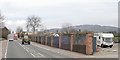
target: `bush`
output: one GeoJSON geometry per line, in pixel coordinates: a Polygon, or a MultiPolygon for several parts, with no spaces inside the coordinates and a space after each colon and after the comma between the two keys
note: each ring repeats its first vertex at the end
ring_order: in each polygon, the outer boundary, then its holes
{"type": "Polygon", "coordinates": [[[115,43],[120,43],[120,37],[114,37],[113,40],[115,43]]]}

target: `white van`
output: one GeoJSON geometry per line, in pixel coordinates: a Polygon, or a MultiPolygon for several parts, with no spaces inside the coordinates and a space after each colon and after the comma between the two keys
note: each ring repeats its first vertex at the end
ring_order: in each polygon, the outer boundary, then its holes
{"type": "Polygon", "coordinates": [[[9,41],[13,41],[14,39],[14,34],[8,34],[8,39],[9,41]]]}
{"type": "Polygon", "coordinates": [[[113,39],[114,35],[111,33],[94,33],[94,37],[96,38],[96,42],[97,46],[105,47],[106,46],[112,48],[113,44],[113,39]]]}

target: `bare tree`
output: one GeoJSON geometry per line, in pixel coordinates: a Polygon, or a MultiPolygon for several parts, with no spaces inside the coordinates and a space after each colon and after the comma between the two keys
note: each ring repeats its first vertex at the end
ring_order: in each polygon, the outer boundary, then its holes
{"type": "Polygon", "coordinates": [[[75,32],[75,30],[71,23],[66,23],[62,24],[62,31],[67,33],[74,32],[75,32]]]}
{"type": "Polygon", "coordinates": [[[3,21],[4,20],[4,16],[1,15],[1,11],[0,14],[0,21],[3,21]]]}
{"type": "Polygon", "coordinates": [[[18,26],[16,30],[17,33],[23,32],[23,28],[19,26],[18,26]]]}
{"type": "Polygon", "coordinates": [[[4,18],[5,20],[4,16],[1,15],[1,11],[0,13],[0,27],[4,27],[4,23],[5,21],[4,18]]]}
{"type": "Polygon", "coordinates": [[[27,32],[29,32],[30,31],[29,26],[30,25],[26,25],[27,32]]]}
{"type": "Polygon", "coordinates": [[[31,16],[27,18],[27,26],[26,24],[27,29],[32,29],[32,30],[35,34],[36,28],[37,28],[41,26],[41,21],[40,17],[36,16],[31,16]]]}

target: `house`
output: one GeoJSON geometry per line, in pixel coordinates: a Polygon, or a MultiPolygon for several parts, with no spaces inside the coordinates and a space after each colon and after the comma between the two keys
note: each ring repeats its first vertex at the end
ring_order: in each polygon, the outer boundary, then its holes
{"type": "Polygon", "coordinates": [[[0,38],[3,38],[7,39],[7,36],[10,32],[8,28],[7,27],[3,27],[1,28],[0,29],[0,38]]]}

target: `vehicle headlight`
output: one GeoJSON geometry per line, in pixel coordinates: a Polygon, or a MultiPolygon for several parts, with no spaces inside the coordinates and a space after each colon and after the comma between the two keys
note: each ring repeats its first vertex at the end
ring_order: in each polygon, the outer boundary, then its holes
{"type": "Polygon", "coordinates": [[[103,44],[106,44],[106,42],[103,42],[103,44]]]}

